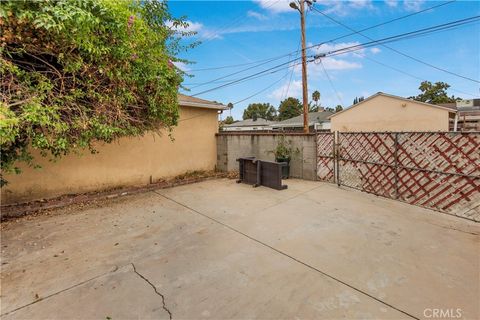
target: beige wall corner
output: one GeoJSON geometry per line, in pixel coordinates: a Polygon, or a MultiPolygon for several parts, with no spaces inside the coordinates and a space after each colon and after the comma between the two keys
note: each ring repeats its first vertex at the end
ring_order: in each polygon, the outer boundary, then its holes
{"type": "Polygon", "coordinates": [[[411,100],[407,101],[388,96],[379,95],[377,96],[351,107],[331,118],[331,131],[338,131],[346,132],[371,131],[449,131],[449,112],[448,110],[431,106],[411,100]]]}
{"type": "Polygon", "coordinates": [[[180,110],[180,118],[179,123],[172,133],[173,142],[166,132],[156,133],[147,133],[143,137],[123,138],[113,143],[97,145],[98,154],[90,154],[88,150],[82,151],[82,155],[71,154],[54,162],[48,160],[35,153],[35,159],[43,168],[35,169],[23,166],[23,172],[18,175],[9,175],[5,178],[10,182],[2,189],[1,196],[2,204],[7,204],[42,199],[46,199],[66,194],[79,193],[132,185],[142,185],[150,183],[150,177],[155,181],[164,178],[172,177],[188,171],[199,170],[211,170],[215,168],[217,154],[215,135],[218,129],[217,110],[182,106],[180,110]]]}

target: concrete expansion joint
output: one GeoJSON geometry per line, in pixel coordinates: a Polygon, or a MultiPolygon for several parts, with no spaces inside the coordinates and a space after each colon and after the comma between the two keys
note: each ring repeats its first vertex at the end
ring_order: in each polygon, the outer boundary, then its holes
{"type": "Polygon", "coordinates": [[[119,268],[116,264],[111,271],[109,271],[88,279],[80,282],[62,290],[55,292],[44,297],[41,297],[34,301],[21,306],[9,311],[0,314],[0,317],[2,317],[35,304],[53,297],[83,285],[89,282],[100,278],[108,274],[116,272],[119,268]]]}
{"type": "Polygon", "coordinates": [[[171,311],[167,308],[164,295],[159,292],[154,284],[151,282],[144,276],[137,271],[135,266],[133,262],[131,264],[133,268],[134,273],[135,273],[142,279],[146,282],[153,288],[155,293],[162,298],[162,308],[168,313],[169,317],[169,319],[172,319],[172,315],[171,311]]]}

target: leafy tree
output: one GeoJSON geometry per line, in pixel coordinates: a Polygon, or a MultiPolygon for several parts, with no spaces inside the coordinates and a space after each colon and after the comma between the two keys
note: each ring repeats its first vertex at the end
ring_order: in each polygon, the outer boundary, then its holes
{"type": "Polygon", "coordinates": [[[230,115],[231,117],[231,113],[234,106],[233,103],[232,104],[231,102],[227,104],[227,109],[228,107],[230,115]]]}
{"type": "Polygon", "coordinates": [[[312,100],[315,101],[315,106],[318,107],[318,102],[320,99],[320,92],[317,90],[315,90],[312,94],[312,100]]]}
{"type": "Polygon", "coordinates": [[[343,107],[341,105],[337,105],[335,109],[335,112],[339,112],[343,110],[343,107]]]}
{"type": "Polygon", "coordinates": [[[224,119],[224,124],[230,124],[234,123],[234,120],[232,116],[227,116],[225,120],[224,119]]]}
{"type": "Polygon", "coordinates": [[[276,110],[273,106],[268,103],[253,103],[248,105],[248,107],[244,110],[243,117],[244,120],[248,119],[259,118],[263,118],[267,120],[275,120],[277,111],[276,110]]]}
{"type": "Polygon", "coordinates": [[[172,64],[177,61],[188,62],[175,57],[178,53],[195,46],[195,42],[183,47],[179,40],[194,33],[181,31],[188,27],[188,22],[171,16],[166,1],[61,0],[57,1],[4,1],[0,7],[0,125],[1,165],[3,173],[18,172],[17,161],[24,161],[34,166],[31,149],[40,149],[41,155],[57,157],[67,154],[76,148],[88,148],[94,153],[93,142],[98,141],[110,142],[122,136],[141,135],[149,130],[172,129],[178,122],[177,92],[184,73],[172,64]]]}
{"type": "Polygon", "coordinates": [[[331,108],[332,107],[328,107],[324,109],[326,110],[324,111],[335,112],[335,109],[331,108]]]}
{"type": "Polygon", "coordinates": [[[319,110],[319,106],[312,105],[312,104],[313,103],[309,102],[308,107],[309,113],[312,112],[318,112],[319,110]]]}
{"type": "Polygon", "coordinates": [[[409,99],[413,99],[418,101],[430,103],[434,104],[445,103],[451,103],[456,101],[456,99],[461,99],[453,97],[455,96],[448,97],[446,90],[451,86],[444,82],[437,82],[433,84],[428,81],[422,81],[418,89],[422,92],[418,96],[409,97],[409,99]]]}
{"type": "Polygon", "coordinates": [[[353,105],[354,105],[364,100],[364,97],[362,96],[358,97],[355,97],[354,102],[353,100],[353,105]]]}
{"type": "Polygon", "coordinates": [[[278,110],[279,114],[278,115],[278,120],[282,121],[288,119],[301,115],[303,112],[303,107],[299,100],[297,98],[289,97],[288,97],[280,103],[278,110]]]}

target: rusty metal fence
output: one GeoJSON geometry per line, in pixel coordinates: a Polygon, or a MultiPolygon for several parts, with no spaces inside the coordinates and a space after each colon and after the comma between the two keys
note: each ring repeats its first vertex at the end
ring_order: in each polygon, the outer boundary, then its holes
{"type": "Polygon", "coordinates": [[[332,182],[370,193],[451,214],[476,221],[480,221],[480,132],[360,132],[356,133],[339,133],[329,136],[317,135],[317,175],[320,180],[332,182]],[[327,150],[333,145],[335,146],[328,155],[327,150]]]}

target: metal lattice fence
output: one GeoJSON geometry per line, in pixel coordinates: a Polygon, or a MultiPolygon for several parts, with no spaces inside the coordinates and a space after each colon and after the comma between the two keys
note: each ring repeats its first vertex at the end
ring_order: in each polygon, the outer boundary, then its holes
{"type": "MultiPolygon", "coordinates": [[[[367,192],[467,218],[476,221],[480,221],[480,132],[424,132],[390,133],[363,132],[361,133],[338,133],[336,140],[332,134],[333,143],[337,146],[328,168],[335,168],[332,179],[339,184],[367,192]]],[[[327,172],[324,164],[328,159],[323,152],[326,142],[324,137],[317,136],[318,151],[318,172],[327,172]]],[[[319,176],[320,180],[333,181],[324,179],[319,176]]]]}

